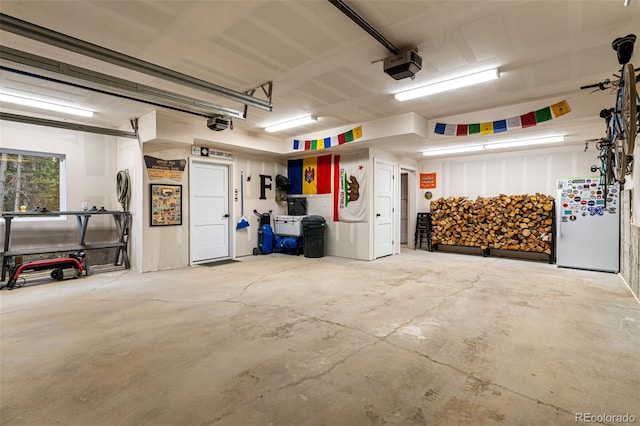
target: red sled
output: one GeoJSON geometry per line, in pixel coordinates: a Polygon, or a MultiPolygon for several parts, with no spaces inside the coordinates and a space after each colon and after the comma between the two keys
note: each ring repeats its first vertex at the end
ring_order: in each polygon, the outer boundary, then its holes
{"type": "Polygon", "coordinates": [[[7,284],[1,287],[0,289],[5,288],[11,289],[15,288],[18,279],[21,273],[25,271],[37,271],[51,269],[51,278],[58,280],[62,280],[66,278],[79,278],[85,270],[84,265],[84,252],[77,255],[71,253],[69,257],[50,259],[31,261],[20,264],[13,267],[7,284]]]}

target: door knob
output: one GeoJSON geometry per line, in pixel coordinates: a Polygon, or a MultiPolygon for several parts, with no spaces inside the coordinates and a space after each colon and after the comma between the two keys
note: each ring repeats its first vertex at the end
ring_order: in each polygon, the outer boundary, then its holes
{"type": "Polygon", "coordinates": [[[381,215],[382,214],[378,213],[377,212],[376,217],[380,217],[381,215]]]}
{"type": "Polygon", "coordinates": [[[228,218],[229,216],[229,214],[224,214],[223,216],[224,218],[228,218]]]}

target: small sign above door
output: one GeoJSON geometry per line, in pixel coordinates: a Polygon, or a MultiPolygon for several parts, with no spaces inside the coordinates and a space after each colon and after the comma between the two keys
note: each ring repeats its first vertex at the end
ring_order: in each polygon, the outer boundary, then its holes
{"type": "Polygon", "coordinates": [[[232,153],[230,152],[215,150],[207,147],[191,146],[192,155],[196,156],[209,157],[217,157],[221,158],[232,159],[233,157],[232,153]]]}

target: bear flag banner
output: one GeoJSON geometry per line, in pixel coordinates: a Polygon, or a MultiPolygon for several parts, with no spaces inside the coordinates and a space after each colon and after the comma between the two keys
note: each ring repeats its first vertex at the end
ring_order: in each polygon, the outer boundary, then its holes
{"type": "Polygon", "coordinates": [[[355,222],[362,222],[366,221],[366,210],[367,202],[366,197],[367,159],[362,159],[355,157],[350,157],[335,155],[334,158],[334,221],[355,222]]]}

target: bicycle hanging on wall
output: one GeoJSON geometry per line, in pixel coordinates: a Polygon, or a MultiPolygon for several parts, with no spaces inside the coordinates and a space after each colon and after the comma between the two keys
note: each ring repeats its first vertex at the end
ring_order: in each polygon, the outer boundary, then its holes
{"type": "Polygon", "coordinates": [[[593,88],[597,90],[612,90],[616,93],[615,107],[608,109],[603,109],[600,113],[600,117],[605,119],[605,137],[596,140],[599,153],[600,167],[592,166],[592,172],[600,171],[600,183],[605,185],[605,194],[608,186],[618,182],[623,187],[627,175],[631,173],[633,166],[633,154],[637,135],[640,129],[640,119],[639,112],[640,97],[637,92],[636,85],[640,79],[640,75],[636,75],[640,68],[636,69],[630,61],[633,51],[636,37],[633,33],[623,37],[616,38],[612,43],[612,47],[617,53],[618,62],[621,66],[620,74],[614,76],[618,79],[613,81],[607,79],[602,82],[581,87],[581,89],[593,88]]]}

